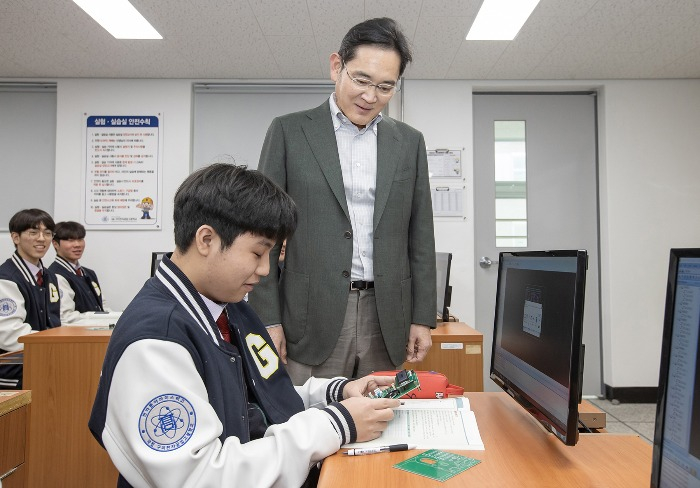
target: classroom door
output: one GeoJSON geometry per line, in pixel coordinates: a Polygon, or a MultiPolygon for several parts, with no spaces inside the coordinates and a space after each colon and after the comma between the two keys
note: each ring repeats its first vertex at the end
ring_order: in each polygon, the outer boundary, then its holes
{"type": "MultiPolygon", "coordinates": [[[[499,251],[563,249],[586,249],[589,256],[585,299],[583,341],[585,345],[584,394],[597,395],[603,393],[599,285],[599,258],[596,116],[596,98],[594,93],[539,94],[475,93],[473,97],[474,123],[474,152],[476,296],[476,327],[484,336],[484,391],[497,391],[498,387],[489,377],[492,348],[498,255],[499,251]],[[521,181],[511,184],[504,182],[496,183],[495,151],[495,130],[499,131],[499,140],[508,139],[508,130],[510,126],[523,129],[525,144],[525,169],[520,168],[512,178],[521,181]],[[497,247],[496,208],[498,204],[501,219],[505,213],[512,221],[498,221],[499,235],[514,234],[519,238],[500,237],[497,247]],[[524,121],[524,124],[504,124],[500,121],[524,121]],[[514,206],[513,199],[520,199],[520,204],[514,206]]],[[[504,180],[510,178],[501,172],[497,179],[504,180]]]]}

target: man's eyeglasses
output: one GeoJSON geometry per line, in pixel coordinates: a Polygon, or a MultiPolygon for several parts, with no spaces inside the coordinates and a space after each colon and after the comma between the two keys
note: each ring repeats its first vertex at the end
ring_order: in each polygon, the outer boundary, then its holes
{"type": "Polygon", "coordinates": [[[37,239],[41,235],[42,235],[48,240],[52,240],[54,233],[53,231],[49,230],[40,231],[35,229],[31,229],[26,231],[27,235],[32,239],[37,239]]]}
{"type": "Polygon", "coordinates": [[[364,90],[366,90],[371,87],[375,87],[377,93],[381,95],[386,96],[392,95],[395,91],[399,91],[401,87],[397,84],[383,83],[375,84],[370,80],[366,78],[358,77],[353,77],[349,72],[346,65],[343,66],[349,79],[357,86],[364,90]]]}

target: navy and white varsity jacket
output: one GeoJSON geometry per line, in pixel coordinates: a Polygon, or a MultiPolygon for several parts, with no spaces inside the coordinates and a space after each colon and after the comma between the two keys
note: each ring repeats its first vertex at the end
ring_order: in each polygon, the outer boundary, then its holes
{"type": "MultiPolygon", "coordinates": [[[[103,311],[102,294],[96,274],[93,270],[82,266],[83,276],[79,276],[71,263],[57,255],[54,261],[49,268],[54,274],[64,278],[69,285],[72,292],[72,298],[75,306],[75,310],[81,313],[88,312],[103,311]]],[[[65,294],[63,288],[60,288],[62,300],[65,294]]]]}
{"type": "MultiPolygon", "coordinates": [[[[0,352],[18,351],[23,349],[23,345],[18,342],[19,337],[28,334],[33,330],[38,331],[60,326],[60,303],[58,285],[56,276],[40,264],[43,269],[43,286],[38,286],[36,278],[21,257],[16,252],[0,266],[0,352]]],[[[0,388],[17,388],[22,375],[22,365],[17,365],[0,366],[0,388]]]]}
{"type": "Polygon", "coordinates": [[[208,309],[190,281],[169,258],[165,256],[153,278],[148,281],[123,313],[114,330],[107,351],[89,425],[93,434],[108,452],[120,475],[119,486],[150,487],[229,486],[262,487],[300,487],[306,478],[310,467],[356,438],[354,423],[345,407],[337,402],[347,381],[343,378],[324,380],[312,378],[302,387],[294,387],[277,355],[267,331],[251,308],[244,302],[226,305],[234,341],[239,347],[224,341],[208,309]],[[263,413],[269,425],[261,438],[251,439],[249,409],[252,404],[263,413]]]}

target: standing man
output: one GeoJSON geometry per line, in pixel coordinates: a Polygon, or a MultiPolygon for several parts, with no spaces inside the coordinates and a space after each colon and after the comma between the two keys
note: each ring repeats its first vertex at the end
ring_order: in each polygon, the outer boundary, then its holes
{"type": "Polygon", "coordinates": [[[119,313],[109,314],[105,312],[102,292],[95,272],[91,269],[82,266],[79,261],[85,249],[85,241],[86,231],[83,225],[77,222],[68,221],[57,223],[54,230],[53,245],[56,252],[56,258],[49,268],[57,276],[61,298],[61,324],[84,323],[94,324],[107,319],[117,321],[119,313]]]}
{"type": "MultiPolygon", "coordinates": [[[[393,369],[405,362],[422,361],[431,345],[430,330],[436,323],[436,288],[433,219],[425,143],[421,133],[380,113],[398,89],[399,80],[412,56],[406,39],[392,19],[378,17],[355,25],[345,36],[338,52],[330,55],[330,75],[336,87],[329,100],[317,108],[276,118],[268,129],[258,169],[286,190],[296,203],[299,214],[299,229],[287,242],[284,273],[279,284],[275,272],[265,278],[249,300],[265,324],[296,385],[313,376],[334,376],[361,377],[375,370],[393,369]]],[[[278,246],[271,252],[271,263],[277,263],[278,246]]]]}
{"type": "MultiPolygon", "coordinates": [[[[27,209],[17,212],[9,221],[9,231],[16,250],[14,254],[0,266],[0,353],[20,351],[24,346],[18,342],[19,338],[32,332],[60,326],[60,304],[57,280],[54,274],[44,267],[41,260],[49,249],[53,235],[54,221],[48,213],[39,209],[27,209]]],[[[22,365],[0,365],[0,388],[22,388],[22,365]]]]}

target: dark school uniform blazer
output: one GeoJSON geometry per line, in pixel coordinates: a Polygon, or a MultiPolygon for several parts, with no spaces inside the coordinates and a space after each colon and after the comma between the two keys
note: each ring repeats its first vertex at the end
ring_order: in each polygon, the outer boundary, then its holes
{"type": "Polygon", "coordinates": [[[81,265],[83,276],[78,276],[72,265],[66,260],[57,255],[54,261],[49,268],[54,274],[59,275],[66,279],[68,283],[75,293],[74,301],[76,310],[81,313],[100,311],[104,311],[103,307],[101,291],[96,273],[92,270],[81,265]]]}
{"type": "MultiPolygon", "coordinates": [[[[285,190],[295,200],[299,218],[297,230],[287,243],[284,274],[278,284],[278,245],[271,253],[271,271],[250,295],[249,301],[266,325],[283,323],[289,357],[304,364],[317,365],[326,360],[337,342],[345,315],[351,278],[352,232],[335,134],[328,101],[316,108],[275,118],[268,130],[262,150],[258,169],[285,190]]],[[[432,206],[425,143],[421,133],[404,123],[383,116],[377,127],[377,172],[373,226],[375,295],[381,330],[391,359],[396,365],[403,364],[410,323],[436,327],[436,269],[432,206]]]]}
{"type": "MultiPolygon", "coordinates": [[[[29,325],[32,330],[40,331],[60,326],[60,302],[57,277],[41,264],[43,271],[43,286],[39,286],[36,281],[36,277],[32,274],[24,261],[16,252],[0,266],[0,327],[7,329],[17,329],[23,323],[29,325]],[[25,303],[23,307],[18,307],[21,302],[25,303]]],[[[10,388],[20,387],[23,369],[22,365],[0,365],[0,388],[10,388]]],[[[7,352],[0,345],[0,353],[7,352]]],[[[20,350],[17,346],[9,350],[20,350]]]]}

